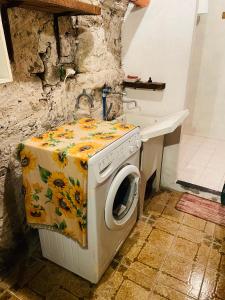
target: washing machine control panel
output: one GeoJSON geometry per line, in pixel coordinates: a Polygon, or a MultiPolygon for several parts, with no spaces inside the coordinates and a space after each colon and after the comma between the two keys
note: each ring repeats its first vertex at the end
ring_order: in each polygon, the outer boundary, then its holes
{"type": "Polygon", "coordinates": [[[105,157],[100,160],[98,166],[98,167],[100,174],[104,173],[112,164],[114,168],[116,167],[125,161],[131,156],[138,151],[141,147],[141,143],[140,134],[138,133],[134,135],[128,140],[121,145],[119,146],[111,152],[105,155],[105,157]]]}

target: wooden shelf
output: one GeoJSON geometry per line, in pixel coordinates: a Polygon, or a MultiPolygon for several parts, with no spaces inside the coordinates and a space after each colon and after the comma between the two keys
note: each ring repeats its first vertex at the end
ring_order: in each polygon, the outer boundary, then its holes
{"type": "Polygon", "coordinates": [[[18,7],[46,12],[54,14],[58,14],[83,15],[100,15],[101,13],[101,8],[97,6],[85,3],[81,1],[73,0],[0,0],[0,5],[5,5],[8,7],[18,7]]]}
{"type": "Polygon", "coordinates": [[[128,82],[124,81],[123,84],[124,87],[132,88],[137,89],[142,89],[159,90],[164,90],[166,87],[166,83],[154,82],[143,82],[139,81],[135,82],[128,82]]]}

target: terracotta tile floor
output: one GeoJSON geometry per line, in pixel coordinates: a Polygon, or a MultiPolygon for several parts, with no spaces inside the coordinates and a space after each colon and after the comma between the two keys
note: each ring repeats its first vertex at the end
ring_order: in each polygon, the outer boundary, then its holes
{"type": "Polygon", "coordinates": [[[174,300],[189,300],[193,299],[208,300],[225,300],[225,228],[178,211],[174,208],[181,194],[174,192],[161,192],[146,203],[144,215],[138,223],[111,264],[98,285],[94,285],[42,258],[39,251],[32,255],[25,264],[14,267],[14,271],[0,282],[0,299],[9,300],[27,300],[52,299],[56,300],[97,299],[105,300],[109,299],[122,300],[161,300],[165,299],[174,300]]]}

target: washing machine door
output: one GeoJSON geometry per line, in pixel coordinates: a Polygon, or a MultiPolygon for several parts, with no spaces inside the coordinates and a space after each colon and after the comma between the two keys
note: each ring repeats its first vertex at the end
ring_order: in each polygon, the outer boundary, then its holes
{"type": "Polygon", "coordinates": [[[126,165],[119,171],[113,180],[109,190],[106,202],[105,211],[105,220],[107,227],[111,230],[119,230],[127,224],[132,216],[133,216],[134,212],[137,207],[138,199],[138,188],[140,177],[140,173],[137,167],[132,165],[126,165]]]}

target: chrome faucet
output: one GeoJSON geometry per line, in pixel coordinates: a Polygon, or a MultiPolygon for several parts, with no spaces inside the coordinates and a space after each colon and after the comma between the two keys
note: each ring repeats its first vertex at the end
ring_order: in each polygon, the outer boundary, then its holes
{"type": "MultiPolygon", "coordinates": [[[[124,103],[128,103],[127,104],[133,103],[135,108],[138,106],[137,101],[132,99],[133,100],[129,99],[131,100],[127,99],[126,101],[126,99],[122,99],[123,104],[124,103]]],[[[125,92],[119,92],[111,91],[111,94],[125,96],[127,96],[127,93],[125,92]]]]}
{"type": "MultiPolygon", "coordinates": [[[[136,109],[137,105],[138,105],[136,100],[126,100],[123,98],[122,97],[122,102],[124,103],[131,104],[129,103],[134,103],[134,106],[136,109]]],[[[124,91],[122,92],[111,91],[110,93],[113,95],[127,96],[127,92],[124,91]]]]}
{"type": "Polygon", "coordinates": [[[138,106],[137,101],[132,99],[128,100],[127,98],[127,100],[123,99],[122,100],[123,103],[127,103],[128,104],[133,103],[135,108],[138,106]]]}
{"type": "Polygon", "coordinates": [[[117,92],[113,91],[110,93],[114,95],[127,96],[127,93],[125,92],[117,92]]]}
{"type": "Polygon", "coordinates": [[[85,89],[84,89],[82,93],[77,97],[76,102],[75,108],[78,109],[80,108],[80,100],[82,97],[86,97],[87,98],[89,103],[90,103],[90,107],[93,108],[94,108],[94,99],[92,95],[88,94],[87,93],[85,89]]]}

